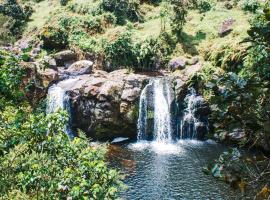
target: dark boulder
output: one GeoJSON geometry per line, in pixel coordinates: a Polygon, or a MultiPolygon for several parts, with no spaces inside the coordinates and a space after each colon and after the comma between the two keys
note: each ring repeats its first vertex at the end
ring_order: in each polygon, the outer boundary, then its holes
{"type": "Polygon", "coordinates": [[[169,63],[169,67],[171,71],[180,70],[184,69],[186,65],[187,62],[185,58],[181,58],[180,57],[172,59],[169,63]]]}
{"type": "Polygon", "coordinates": [[[220,37],[223,37],[229,34],[233,29],[233,27],[232,27],[235,21],[235,19],[231,18],[228,19],[224,21],[219,29],[219,32],[218,33],[220,37]]]}
{"type": "Polygon", "coordinates": [[[195,130],[197,135],[197,139],[201,140],[205,139],[206,136],[208,132],[208,128],[206,123],[201,122],[197,122],[196,124],[195,122],[195,130]]]}
{"type": "Polygon", "coordinates": [[[59,52],[55,54],[53,55],[55,56],[53,56],[56,61],[57,65],[60,66],[65,66],[65,68],[68,64],[69,65],[73,63],[77,60],[77,54],[74,52],[70,50],[66,50],[59,52]]]}

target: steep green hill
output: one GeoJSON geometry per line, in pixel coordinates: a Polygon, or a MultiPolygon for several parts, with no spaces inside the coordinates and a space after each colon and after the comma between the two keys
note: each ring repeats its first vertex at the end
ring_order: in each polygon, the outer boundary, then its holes
{"type": "MultiPolygon", "coordinates": [[[[171,10],[169,3],[164,2],[153,5],[148,3],[139,4],[136,12],[141,16],[142,20],[128,20],[127,18],[125,23],[118,23],[114,21],[110,22],[104,22],[98,17],[103,14],[100,10],[100,1],[95,1],[89,0],[85,1],[75,0],[71,1],[65,6],[61,6],[58,1],[50,0],[46,0],[33,4],[34,11],[27,24],[23,35],[28,36],[30,32],[35,35],[41,32],[46,26],[59,27],[63,26],[63,23],[69,24],[68,36],[70,40],[69,46],[87,51],[91,51],[93,43],[100,43],[101,40],[115,40],[119,34],[127,30],[132,30],[132,37],[135,42],[142,42],[151,38],[158,38],[163,31],[171,32],[170,26],[171,10]],[[165,23],[165,28],[162,29],[162,23],[165,23]],[[165,16],[161,17],[163,12],[165,12],[165,16]],[[73,41],[75,36],[76,43],[73,41]]],[[[250,12],[243,11],[241,2],[235,5],[231,9],[227,9],[224,2],[220,2],[212,1],[211,6],[209,11],[202,12],[196,8],[189,10],[186,18],[186,22],[183,29],[182,38],[180,41],[176,41],[172,52],[169,57],[184,55],[190,56],[199,55],[204,57],[209,48],[214,50],[221,46],[228,45],[242,41],[247,35],[247,31],[249,27],[250,12]],[[219,37],[218,32],[223,22],[230,18],[235,19],[235,23],[233,23],[231,33],[225,37],[219,37]]],[[[115,13],[112,13],[112,19],[110,20],[115,20],[115,13]]]]}

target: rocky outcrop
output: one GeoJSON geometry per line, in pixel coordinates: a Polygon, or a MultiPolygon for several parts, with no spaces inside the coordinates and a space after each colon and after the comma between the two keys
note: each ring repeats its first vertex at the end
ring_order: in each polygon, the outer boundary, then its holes
{"type": "Polygon", "coordinates": [[[84,60],[80,60],[82,61],[78,61],[74,63],[69,67],[68,68],[66,71],[69,75],[78,76],[76,75],[90,74],[92,71],[93,62],[92,61],[84,60]]]}
{"type": "MultiPolygon", "coordinates": [[[[71,101],[71,114],[72,126],[74,130],[80,129],[87,133],[89,137],[102,140],[110,140],[119,137],[137,138],[137,124],[139,108],[139,100],[141,92],[145,85],[148,84],[151,77],[162,76],[168,72],[150,73],[142,74],[136,73],[132,73],[127,70],[117,70],[109,73],[105,71],[94,69],[93,62],[86,60],[77,61],[72,63],[69,67],[59,66],[59,58],[63,62],[72,58],[72,52],[62,52],[58,55],[48,56],[40,61],[25,64],[28,65],[31,80],[35,79],[33,86],[29,94],[38,94],[39,97],[34,99],[40,99],[46,95],[46,92],[51,85],[58,82],[61,86],[61,81],[69,78],[76,79],[70,84],[66,84],[64,89],[69,94],[71,101]]],[[[165,75],[171,80],[174,92],[177,100],[181,100],[187,95],[187,83],[188,77],[200,70],[202,65],[196,59],[190,60],[190,64],[179,73],[165,75]]],[[[201,135],[205,135],[205,127],[201,124],[197,124],[197,128],[201,135]]],[[[29,78],[28,82],[32,82],[29,78]]]]}
{"type": "Polygon", "coordinates": [[[76,77],[76,82],[69,88],[65,88],[68,92],[71,98],[73,129],[79,128],[86,132],[89,136],[97,139],[106,140],[112,139],[116,137],[129,137],[133,138],[136,137],[136,130],[138,111],[138,106],[140,94],[144,86],[148,81],[150,77],[145,75],[130,73],[126,70],[119,70],[109,73],[98,70],[94,70],[93,73],[86,75],[81,75],[76,77]]]}
{"type": "Polygon", "coordinates": [[[62,66],[67,67],[69,66],[76,61],[77,61],[77,54],[74,52],[70,50],[65,50],[60,52],[59,52],[55,54],[54,54],[53,58],[55,59],[58,66],[62,66]]]}
{"type": "Polygon", "coordinates": [[[57,71],[53,69],[48,68],[46,69],[38,69],[38,74],[41,79],[43,84],[42,83],[43,87],[47,88],[51,83],[59,80],[59,75],[57,71]]]}
{"type": "Polygon", "coordinates": [[[181,58],[180,57],[172,59],[169,63],[169,67],[171,71],[180,70],[184,69],[187,63],[187,60],[185,58],[181,58]]]}
{"type": "Polygon", "coordinates": [[[232,18],[228,18],[230,19],[225,20],[222,24],[219,30],[219,33],[218,33],[220,37],[223,37],[230,33],[233,29],[232,27],[235,21],[236,20],[232,18]]]}
{"type": "Polygon", "coordinates": [[[40,69],[37,63],[31,62],[24,62],[20,64],[24,67],[25,75],[23,79],[23,83],[21,87],[24,92],[30,103],[35,104],[40,101],[40,100],[46,96],[47,87],[54,81],[58,81],[59,76],[58,75],[57,71],[56,71],[52,69],[40,69]],[[27,90],[24,89],[27,88],[27,90]]]}
{"type": "Polygon", "coordinates": [[[178,57],[171,59],[168,65],[169,65],[169,69],[172,71],[187,69],[188,68],[193,67],[193,66],[198,64],[199,62],[199,58],[197,57],[193,57],[189,59],[188,59],[184,57],[178,57]]]}

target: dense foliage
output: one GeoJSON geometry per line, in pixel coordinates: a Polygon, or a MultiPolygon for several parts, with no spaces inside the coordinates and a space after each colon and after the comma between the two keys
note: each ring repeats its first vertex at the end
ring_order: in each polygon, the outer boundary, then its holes
{"type": "Polygon", "coordinates": [[[103,9],[106,11],[112,12],[117,18],[117,22],[120,24],[124,24],[126,19],[133,21],[141,21],[142,19],[139,9],[139,1],[129,0],[125,1],[119,0],[102,0],[100,5],[101,9],[103,9]]]}
{"type": "Polygon", "coordinates": [[[16,100],[16,99],[20,100],[23,94],[19,90],[20,84],[21,84],[24,73],[24,69],[20,67],[18,60],[13,54],[4,51],[0,51],[0,97],[4,97],[9,99],[12,100],[16,100]]]}
{"type": "Polygon", "coordinates": [[[65,199],[69,198],[76,199],[116,199],[118,190],[122,185],[118,171],[109,169],[104,159],[105,149],[102,147],[90,147],[88,139],[81,133],[75,139],[70,139],[64,131],[64,128],[67,121],[67,112],[61,111],[47,115],[39,109],[33,108],[22,97],[23,93],[20,87],[22,80],[24,74],[20,64],[20,59],[9,53],[1,52],[0,73],[1,80],[0,84],[1,88],[0,111],[0,188],[1,198],[6,199],[65,199]]]}
{"type": "MultiPolygon", "coordinates": [[[[209,103],[212,111],[210,119],[210,136],[231,143],[230,133],[236,133],[244,137],[234,142],[247,147],[258,147],[270,151],[270,94],[270,6],[267,0],[235,0],[231,1],[199,0],[95,0],[74,1],[64,0],[55,1],[37,0],[5,0],[0,2],[0,43],[13,42],[24,33],[27,36],[32,36],[39,49],[33,59],[41,59],[44,55],[67,49],[73,49],[83,60],[85,55],[95,59],[95,64],[100,63],[99,69],[110,71],[126,67],[135,71],[152,71],[167,68],[170,60],[182,56],[190,60],[194,55],[200,58],[199,64],[203,63],[203,70],[194,76],[190,81],[209,103]],[[222,38],[218,33],[224,24],[229,23],[228,32],[222,38]],[[58,7],[54,11],[51,6],[44,10],[46,21],[39,7],[52,5],[58,7]],[[38,12],[44,20],[30,18],[38,12]],[[29,32],[23,33],[29,24],[32,26],[29,32]]],[[[118,173],[109,169],[104,161],[104,148],[96,149],[88,146],[88,141],[83,134],[71,141],[62,131],[66,118],[66,113],[61,111],[47,116],[43,113],[38,112],[25,101],[24,95],[28,87],[24,83],[25,70],[21,64],[22,60],[29,61],[18,48],[16,54],[0,51],[0,168],[2,172],[0,182],[0,193],[7,199],[49,199],[68,198],[81,199],[87,196],[96,199],[114,199],[120,185],[118,173]]],[[[225,152],[207,171],[218,178],[227,179],[226,169],[231,170],[231,163],[242,166],[235,170],[243,176],[250,176],[244,167],[249,164],[239,158],[238,151],[225,152]]],[[[270,174],[263,162],[255,173],[260,187],[267,181],[260,173],[265,168],[264,173],[270,174]]],[[[245,182],[253,180],[248,177],[245,182]]]]}
{"type": "Polygon", "coordinates": [[[251,45],[248,51],[249,54],[246,61],[248,66],[249,66],[258,73],[261,78],[265,79],[269,79],[270,75],[270,69],[268,64],[270,61],[270,55],[269,51],[270,45],[270,6],[265,6],[262,13],[257,14],[253,20],[251,24],[251,27],[249,31],[248,30],[249,38],[246,40],[251,42],[251,45]]]}
{"type": "Polygon", "coordinates": [[[266,103],[269,99],[269,64],[269,55],[270,57],[269,46],[270,42],[269,37],[270,30],[269,15],[269,8],[265,4],[264,12],[257,14],[252,22],[250,30],[248,32],[249,38],[245,39],[241,45],[224,47],[216,52],[209,52],[210,56],[208,58],[211,63],[207,65],[199,76],[200,84],[203,84],[203,92],[211,105],[215,106],[212,116],[215,121],[214,133],[223,133],[224,130],[230,132],[237,128],[242,128],[247,135],[246,142],[249,143],[267,141],[270,135],[267,127],[270,117],[269,112],[269,108],[266,103]]]}
{"type": "Polygon", "coordinates": [[[159,69],[161,65],[164,65],[168,60],[168,56],[172,53],[172,49],[175,44],[175,40],[168,33],[164,32],[156,39],[148,39],[144,41],[140,42],[135,42],[131,36],[132,32],[128,31],[119,35],[115,41],[108,42],[108,41],[104,43],[105,57],[107,62],[109,66],[107,66],[109,70],[114,69],[121,67],[128,67],[135,70],[144,70],[149,71],[159,69]]]}
{"type": "Polygon", "coordinates": [[[181,36],[181,35],[184,23],[186,22],[187,8],[188,1],[184,0],[185,1],[171,0],[172,7],[173,11],[173,14],[171,18],[171,22],[172,33],[176,35],[179,39],[181,36]]]}
{"type": "Polygon", "coordinates": [[[33,9],[30,4],[26,3],[24,4],[20,4],[15,0],[5,0],[0,3],[0,10],[1,18],[3,19],[0,23],[0,41],[3,42],[7,42],[2,39],[9,39],[9,37],[18,36],[22,33],[22,30],[24,25],[29,18],[33,12],[33,9]]]}

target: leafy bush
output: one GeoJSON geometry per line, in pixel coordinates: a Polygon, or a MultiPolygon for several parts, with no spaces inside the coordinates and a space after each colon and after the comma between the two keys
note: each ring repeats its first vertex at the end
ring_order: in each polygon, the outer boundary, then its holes
{"type": "Polygon", "coordinates": [[[131,21],[142,21],[142,16],[140,15],[139,8],[139,1],[135,0],[129,0],[125,1],[119,0],[102,0],[100,4],[100,8],[106,11],[114,13],[117,19],[117,23],[120,24],[124,24],[126,19],[130,20],[131,21]]]}
{"type": "Polygon", "coordinates": [[[105,43],[104,49],[105,57],[109,64],[107,67],[110,70],[123,67],[123,66],[132,67],[134,64],[134,60],[136,63],[136,57],[133,50],[134,48],[130,32],[124,32],[117,37],[116,40],[109,42],[105,43]]]}
{"type": "Polygon", "coordinates": [[[0,45],[11,42],[11,43],[15,41],[14,33],[13,35],[11,31],[11,30],[13,26],[14,22],[14,20],[10,17],[0,14],[0,45]]]}
{"type": "Polygon", "coordinates": [[[102,33],[104,30],[102,24],[102,18],[99,16],[94,17],[90,15],[88,16],[87,16],[83,23],[85,24],[83,25],[85,29],[86,29],[88,33],[93,34],[102,33]]]}
{"type": "Polygon", "coordinates": [[[239,45],[237,42],[236,44],[225,45],[212,51],[209,51],[207,55],[206,54],[205,59],[210,61],[212,62],[214,66],[218,66],[227,71],[235,72],[239,72],[244,66],[244,59],[247,54],[247,45],[241,44],[243,45],[239,45]]]}
{"type": "Polygon", "coordinates": [[[22,93],[20,91],[20,86],[22,82],[22,78],[24,74],[24,71],[19,64],[19,60],[13,55],[9,53],[4,51],[0,51],[0,92],[1,96],[4,96],[11,100],[18,99],[20,100],[20,97],[22,97],[22,93]]]}
{"type": "Polygon", "coordinates": [[[60,5],[62,6],[66,6],[69,1],[70,0],[60,0],[60,5]]]}
{"type": "Polygon", "coordinates": [[[107,12],[104,13],[103,12],[101,16],[102,20],[102,26],[106,28],[110,27],[116,24],[116,20],[117,20],[115,16],[111,13],[107,12]]]}
{"type": "Polygon", "coordinates": [[[135,47],[135,49],[138,65],[135,69],[147,70],[151,71],[159,69],[159,68],[161,64],[161,59],[158,55],[158,46],[155,39],[147,39],[147,40],[141,43],[137,43],[135,47]]]}
{"type": "Polygon", "coordinates": [[[196,2],[196,6],[200,13],[204,13],[211,10],[212,7],[211,2],[210,2],[206,0],[200,0],[196,2]]]}
{"type": "Polygon", "coordinates": [[[89,35],[82,31],[73,31],[69,37],[69,43],[70,47],[77,47],[82,50],[86,52],[95,54],[99,54],[101,50],[101,46],[100,41],[99,41],[93,37],[89,37],[89,35]]]}
{"type": "Polygon", "coordinates": [[[260,9],[260,4],[258,0],[244,0],[242,4],[242,9],[245,11],[249,11],[254,13],[256,12],[259,7],[260,9]]]}
{"type": "Polygon", "coordinates": [[[72,1],[67,5],[67,9],[75,13],[82,14],[87,14],[96,15],[101,14],[99,5],[96,4],[92,5],[94,4],[89,4],[89,2],[79,2],[81,3],[73,2],[72,1]]]}
{"type": "Polygon", "coordinates": [[[68,34],[66,31],[66,30],[56,27],[52,26],[46,26],[48,27],[44,27],[43,30],[39,36],[40,38],[43,42],[44,48],[49,49],[61,49],[65,48],[68,44],[68,34]]]}
{"type": "Polygon", "coordinates": [[[172,50],[176,43],[171,37],[168,33],[164,32],[156,39],[151,38],[141,41],[135,42],[135,39],[131,38],[132,33],[128,31],[119,35],[114,41],[110,42],[105,42],[103,47],[105,55],[105,59],[108,65],[107,66],[108,70],[111,70],[126,67],[131,68],[135,70],[142,70],[153,71],[158,69],[162,66],[165,66],[169,59],[169,55],[172,54],[172,50]]]}
{"type": "Polygon", "coordinates": [[[116,22],[116,18],[113,14],[109,12],[105,12],[100,15],[93,16],[92,14],[78,15],[71,15],[67,12],[63,12],[55,17],[53,25],[48,24],[43,30],[40,35],[40,38],[43,42],[45,49],[62,49],[68,46],[74,48],[79,47],[80,49],[85,51],[96,52],[100,45],[96,44],[96,40],[93,36],[97,34],[104,33],[107,28],[114,26],[116,22]],[[93,46],[94,43],[97,46],[93,46]]]}
{"type": "Polygon", "coordinates": [[[264,11],[256,16],[253,21],[252,21],[250,30],[248,31],[249,37],[246,41],[251,42],[251,46],[248,51],[248,55],[246,59],[246,65],[250,67],[255,71],[262,77],[265,78],[269,78],[270,76],[270,69],[268,64],[270,61],[270,54],[269,50],[270,46],[270,5],[266,5],[264,11]]]}
{"type": "Polygon", "coordinates": [[[141,0],[140,2],[141,4],[144,3],[150,4],[157,5],[163,1],[161,0],[141,0]]]}
{"type": "Polygon", "coordinates": [[[249,73],[248,77],[242,75],[243,69],[239,73],[231,72],[227,72],[220,68],[210,67],[205,67],[199,76],[200,87],[205,98],[212,106],[211,120],[214,125],[213,133],[218,135],[221,134],[220,138],[223,138],[222,133],[230,133],[236,129],[243,129],[246,135],[246,140],[242,140],[243,143],[247,144],[254,141],[255,137],[259,142],[263,128],[263,121],[269,117],[270,115],[263,113],[263,108],[259,102],[268,99],[267,94],[266,85],[254,74],[249,73]]]}
{"type": "Polygon", "coordinates": [[[115,199],[119,188],[122,184],[119,179],[119,175],[116,171],[108,169],[104,159],[104,149],[90,147],[87,139],[83,135],[70,141],[67,135],[63,132],[67,117],[65,112],[60,112],[52,114],[45,117],[43,114],[35,115],[24,113],[25,110],[18,111],[16,107],[7,107],[1,114],[0,127],[1,131],[0,136],[0,168],[1,172],[0,179],[0,188],[1,196],[5,199],[10,199],[15,193],[19,193],[27,199],[37,198],[38,199],[65,199],[69,198],[76,199],[90,198],[95,199],[115,199]]]}
{"type": "Polygon", "coordinates": [[[186,21],[187,11],[188,3],[187,5],[186,1],[170,0],[171,6],[172,4],[173,13],[171,19],[171,25],[172,33],[176,35],[178,39],[180,39],[182,32],[183,27],[186,21]]]}
{"type": "Polygon", "coordinates": [[[5,1],[1,4],[0,5],[0,13],[4,14],[5,15],[13,17],[14,19],[18,19],[22,20],[26,19],[26,16],[24,12],[22,7],[16,2],[18,1],[11,0],[7,0],[5,1]]]}
{"type": "Polygon", "coordinates": [[[13,0],[6,0],[0,3],[0,14],[4,15],[5,16],[11,17],[11,19],[9,19],[9,22],[6,27],[11,33],[11,34],[16,35],[16,36],[21,34],[23,26],[24,26],[25,22],[29,19],[33,12],[33,9],[30,4],[20,5],[17,1],[13,0]]]}

